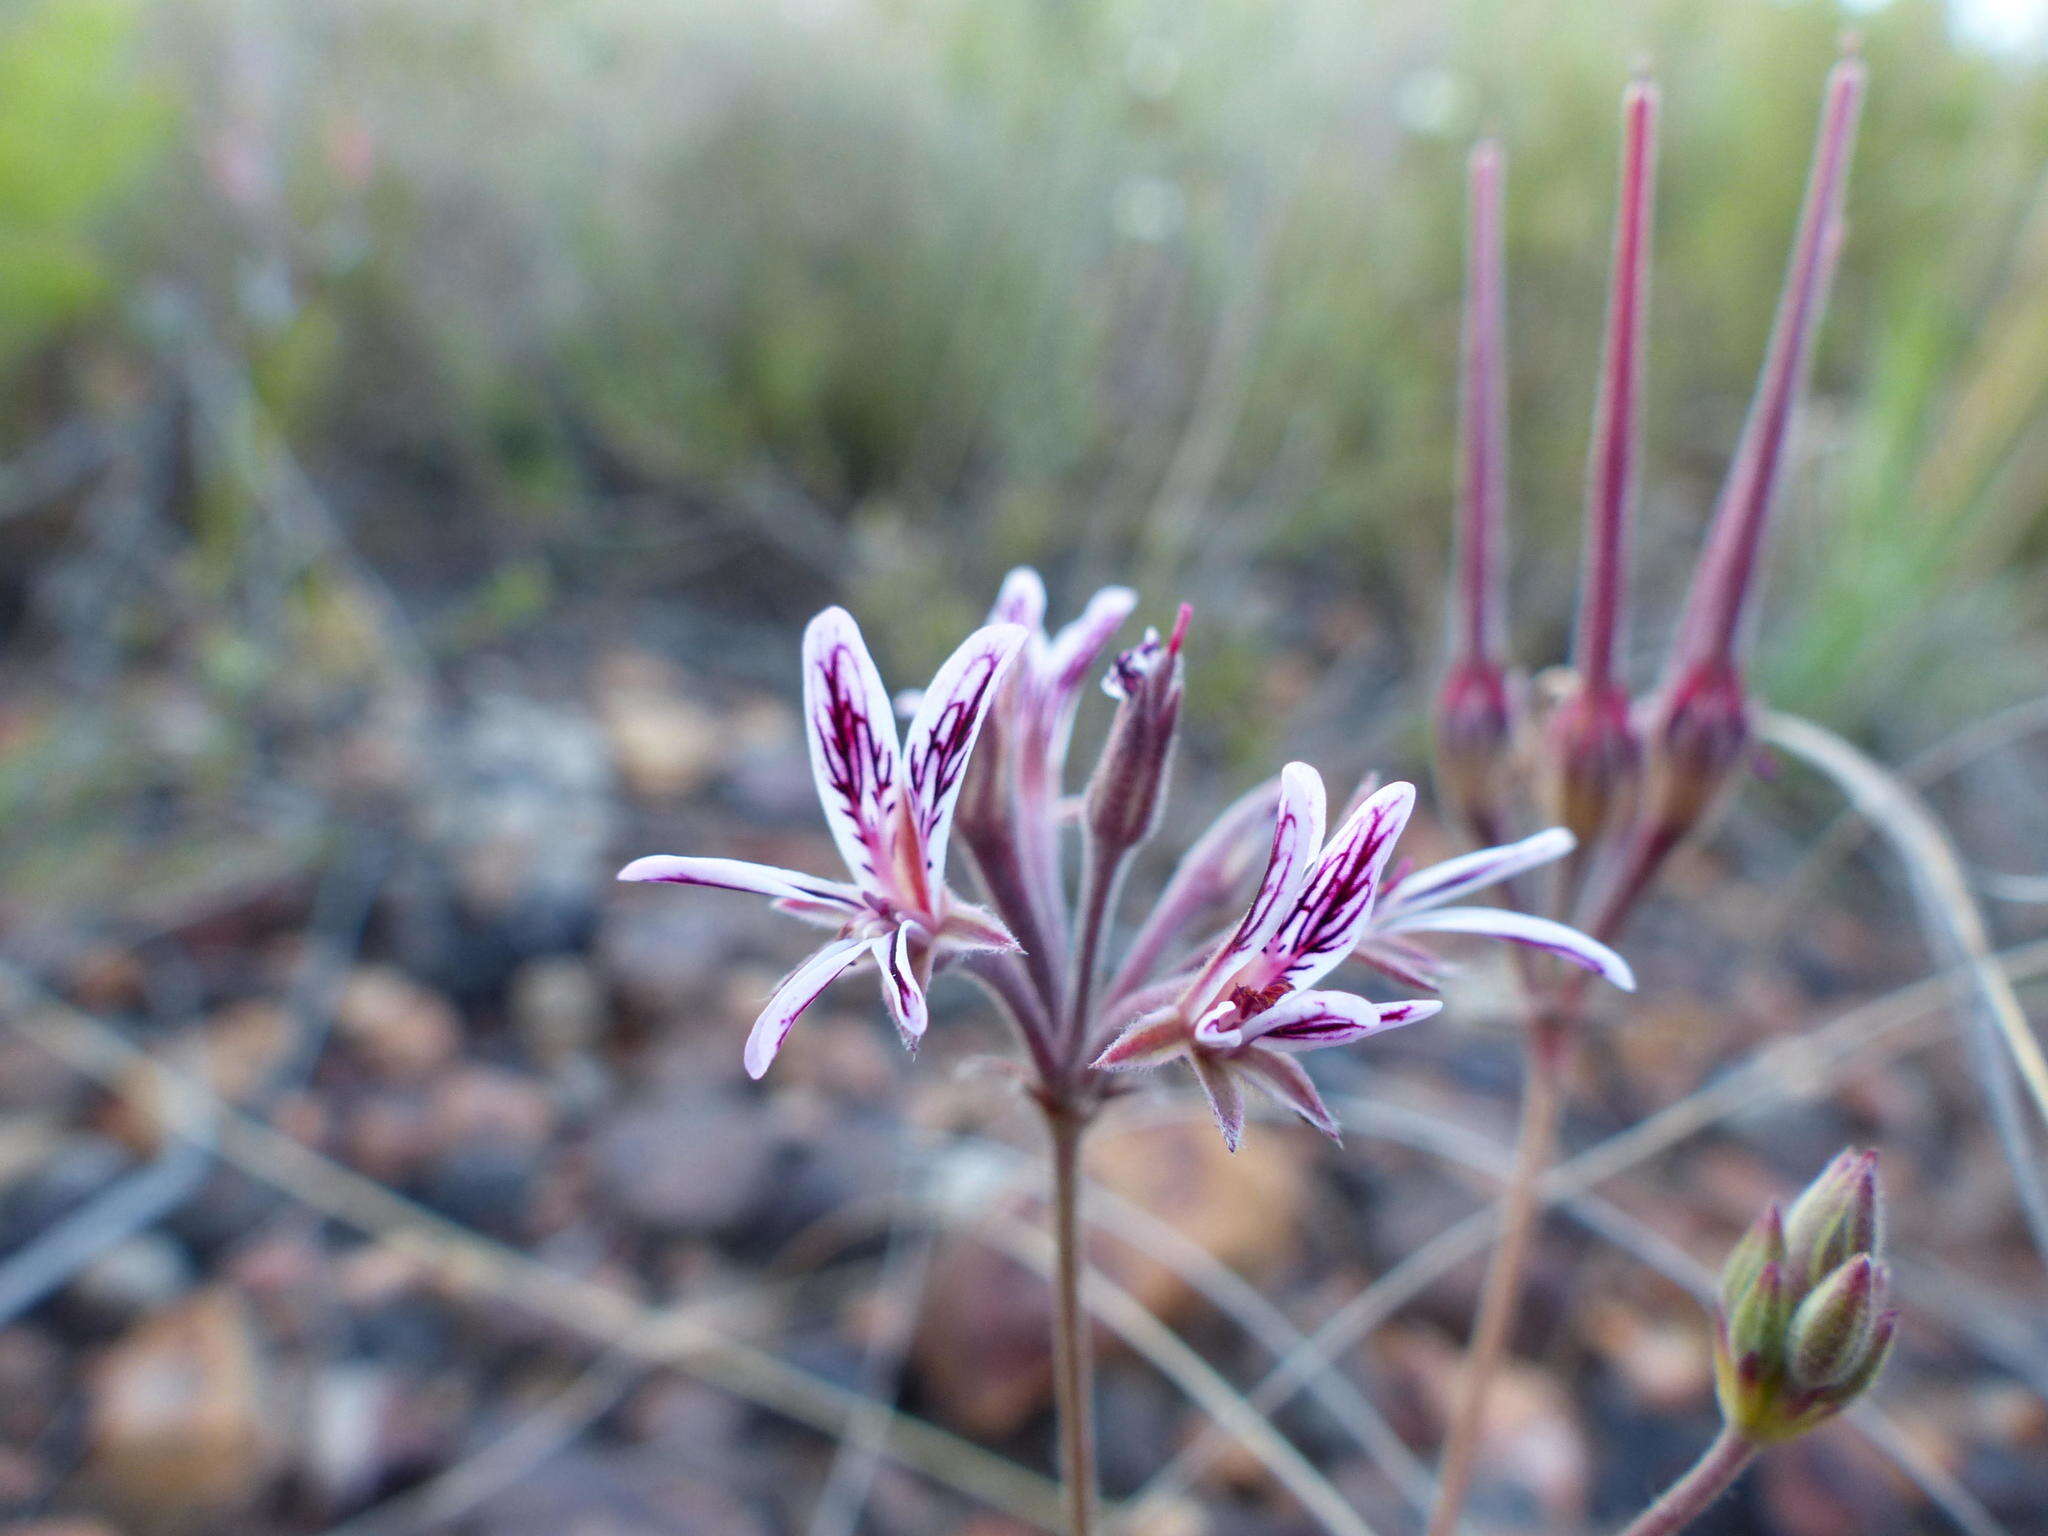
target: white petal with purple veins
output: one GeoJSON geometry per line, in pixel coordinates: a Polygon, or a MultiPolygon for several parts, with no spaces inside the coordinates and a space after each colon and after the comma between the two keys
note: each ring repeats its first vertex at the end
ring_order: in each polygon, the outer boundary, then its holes
{"type": "Polygon", "coordinates": [[[1038,572],[1029,566],[1019,566],[1011,570],[1005,577],[988,618],[989,624],[1016,624],[1032,631],[1043,630],[1047,603],[1046,587],[1038,572]]]}
{"type": "Polygon", "coordinates": [[[804,635],[804,698],[811,763],[827,821],[846,865],[864,889],[877,890],[888,867],[893,814],[901,776],[897,736],[891,702],[854,619],[842,608],[832,607],[813,617],[804,635]]]}
{"type": "Polygon", "coordinates": [[[1292,907],[1265,947],[1278,975],[1298,989],[1311,986],[1348,955],[1371,918],[1379,877],[1414,807],[1414,786],[1398,781],[1376,792],[1346,820],[1314,863],[1292,907]]]}
{"type": "Polygon", "coordinates": [[[843,915],[860,907],[858,890],[841,882],[816,878],[800,872],[746,861],[721,858],[654,855],[634,860],[618,873],[618,881],[674,883],[746,892],[789,901],[833,908],[843,915]]]}
{"type": "Polygon", "coordinates": [[[1474,935],[1501,939],[1546,951],[1599,976],[1626,992],[1635,990],[1635,977],[1627,961],[1610,947],[1560,922],[1502,909],[1470,907],[1466,908],[1434,908],[1398,916],[1385,930],[1390,934],[1430,932],[1474,935]]]}
{"type": "Polygon", "coordinates": [[[758,1080],[764,1075],[799,1016],[831,982],[870,954],[870,940],[848,938],[825,946],[789,973],[778,986],[754,1024],[745,1048],[744,1063],[749,1076],[758,1080]]]}
{"type": "Polygon", "coordinates": [[[1506,845],[1479,850],[1431,866],[1412,875],[1388,892],[1384,914],[1390,918],[1394,913],[1453,901],[1564,857],[1576,846],[1576,837],[1567,829],[1558,826],[1506,845]]]}
{"type": "Polygon", "coordinates": [[[954,809],[969,756],[1005,672],[1026,639],[1026,630],[1014,624],[990,625],[969,636],[941,668],[925,695],[905,737],[905,779],[926,877],[934,892],[942,884],[945,855],[954,809]]]}
{"type": "Polygon", "coordinates": [[[1250,905],[1239,925],[1205,966],[1188,994],[1190,1011],[1206,1012],[1221,988],[1245,961],[1262,949],[1295,906],[1321,841],[1326,806],[1321,777],[1308,764],[1293,762],[1283,768],[1273,834],[1266,869],[1250,905]]]}
{"type": "Polygon", "coordinates": [[[1379,1004],[1345,992],[1316,990],[1289,995],[1245,1024],[1242,1036],[1268,1049],[1297,1052],[1347,1044],[1426,1017],[1438,1011],[1442,1005],[1434,1000],[1379,1004]]]}

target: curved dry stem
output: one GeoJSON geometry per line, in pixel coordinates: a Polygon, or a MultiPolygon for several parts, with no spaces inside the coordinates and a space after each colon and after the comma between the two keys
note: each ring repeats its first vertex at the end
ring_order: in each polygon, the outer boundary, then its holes
{"type": "MultiPolygon", "coordinates": [[[[2048,1129],[2048,1060],[2030,1029],[2011,982],[1993,960],[1989,935],[1954,847],[1926,804],[1900,779],[1833,732],[1797,717],[1771,712],[1761,718],[1762,738],[1821,771],[1884,833],[1905,866],[1936,956],[1958,966],[1970,983],[1984,1034],[2002,1043],[2043,1127],[2048,1129]]],[[[1978,1052],[1975,1061],[2039,1257],[2048,1265],[2048,1181],[2043,1180],[2032,1138],[2018,1113],[2003,1059],[1994,1052],[1978,1052]]]]}
{"type": "Polygon", "coordinates": [[[1512,1166],[1499,1200],[1499,1237],[1488,1269],[1461,1371],[1441,1460],[1436,1502],[1428,1526],[1429,1536],[1443,1536],[1456,1528],[1474,1472],[1490,1389],[1504,1358],[1510,1329],[1520,1302],[1529,1251],[1541,1207],[1540,1180],[1555,1158],[1568,1052],[1555,1020],[1538,1020],[1524,1032],[1526,1070],[1520,1125],[1512,1166]]]}

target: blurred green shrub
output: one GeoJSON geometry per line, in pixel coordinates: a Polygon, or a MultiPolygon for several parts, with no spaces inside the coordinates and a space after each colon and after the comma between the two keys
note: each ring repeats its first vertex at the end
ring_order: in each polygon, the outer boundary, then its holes
{"type": "Polygon", "coordinates": [[[168,98],[137,76],[141,6],[133,0],[31,0],[0,21],[0,376],[134,276],[115,267],[99,242],[106,217],[136,187],[161,149],[170,116],[168,98]]]}
{"type": "Polygon", "coordinates": [[[1860,29],[1874,79],[1850,232],[1766,627],[1767,681],[1778,701],[1845,723],[1925,729],[2030,683],[2041,655],[2048,464],[2037,446],[2048,378],[2039,172],[2048,151],[2048,66],[1958,49],[1934,0],[1844,12],[1828,0],[1630,5],[1157,3],[990,7],[935,0],[854,3],[208,0],[150,11],[154,61],[180,83],[180,125],[130,86],[135,7],[45,1],[9,31],[0,110],[0,189],[46,213],[20,248],[67,252],[39,291],[69,296],[172,282],[249,368],[257,400],[314,475],[346,483],[359,543],[396,580],[486,591],[504,569],[548,573],[547,590],[671,591],[793,619],[831,583],[882,593],[901,646],[931,653],[1020,557],[1081,581],[1126,569],[1195,598],[1210,636],[1250,648],[1216,672],[1256,689],[1262,648],[1355,646],[1386,676],[1432,657],[1447,522],[1463,151],[1483,131],[1508,146],[1518,629],[1530,658],[1554,657],[1570,601],[1622,82],[1646,58],[1666,83],[1668,130],[1658,214],[1640,631],[1643,676],[1732,444],[1769,322],[1821,77],[1846,20],[1860,29]],[[164,141],[176,162],[146,207],[125,204],[125,267],[109,268],[90,231],[164,141]],[[2012,657],[1962,693],[1932,683],[1927,654],[2012,657]],[[1319,600],[1348,592],[1359,612],[1331,637],[1319,600]]]}

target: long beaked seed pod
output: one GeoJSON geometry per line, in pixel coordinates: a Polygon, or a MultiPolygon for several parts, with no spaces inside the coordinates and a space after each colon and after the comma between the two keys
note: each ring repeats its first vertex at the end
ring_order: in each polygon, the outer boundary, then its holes
{"type": "Polygon", "coordinates": [[[1600,386],[1589,455],[1581,593],[1573,646],[1573,687],[1546,724],[1555,816],[1579,838],[1580,860],[1594,853],[1603,831],[1619,823],[1632,799],[1642,754],[1619,661],[1625,639],[1630,532],[1637,486],[1659,99],[1655,85],[1637,81],[1623,97],[1623,148],[1600,386]]]}
{"type": "Polygon", "coordinates": [[[1437,777],[1448,806],[1484,842],[1498,841],[1501,784],[1513,724],[1505,661],[1505,365],[1501,215],[1503,166],[1498,147],[1484,142],[1473,149],[1469,164],[1469,214],[1460,380],[1460,481],[1455,572],[1451,599],[1452,658],[1439,693],[1435,719],[1437,777]]]}
{"type": "Polygon", "coordinates": [[[1863,64],[1853,57],[1841,60],[1829,74],[1816,146],[1793,250],[1758,385],[1691,584],[1667,674],[1651,712],[1651,813],[1666,840],[1689,829],[1704,813],[1751,741],[1744,663],[1763,548],[1785,463],[1793,420],[1809,369],[1815,338],[1842,241],[1842,201],[1865,80],[1863,64]]]}

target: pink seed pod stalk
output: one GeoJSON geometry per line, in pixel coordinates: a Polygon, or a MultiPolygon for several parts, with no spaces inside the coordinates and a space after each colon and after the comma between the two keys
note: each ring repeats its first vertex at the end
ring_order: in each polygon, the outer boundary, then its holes
{"type": "Polygon", "coordinates": [[[1511,702],[1505,667],[1505,366],[1501,216],[1502,157],[1496,145],[1481,143],[1469,161],[1469,216],[1460,391],[1460,490],[1456,568],[1452,597],[1453,653],[1439,696],[1435,719],[1437,773],[1445,801],[1481,841],[1494,841],[1501,822],[1500,780],[1512,730],[1511,702]]]}
{"type": "Polygon", "coordinates": [[[1635,515],[1659,100],[1655,85],[1640,81],[1629,88],[1623,100],[1623,150],[1601,377],[1588,469],[1582,585],[1573,649],[1574,686],[1547,723],[1546,735],[1556,817],[1579,838],[1580,860],[1594,851],[1603,832],[1619,822],[1633,796],[1641,755],[1619,659],[1625,638],[1630,530],[1635,515]]]}
{"type": "Polygon", "coordinates": [[[1665,682],[1651,712],[1654,817],[1679,836],[1704,813],[1729,771],[1740,761],[1751,739],[1744,667],[1763,546],[1786,459],[1792,422],[1802,393],[1842,236],[1841,204],[1865,80],[1861,61],[1846,57],[1830,72],[1813,166],[1807,184],[1798,232],[1759,383],[1690,589],[1665,682]]]}
{"type": "Polygon", "coordinates": [[[1647,707],[1648,782],[1629,845],[1587,916],[1592,933],[1611,938],[1668,854],[1705,818],[1752,743],[1750,704],[1744,668],[1758,572],[1793,421],[1843,234],[1841,207],[1865,79],[1862,62],[1849,56],[1831,70],[1794,246],[1759,381],[1692,583],[1664,680],[1647,707]]]}

